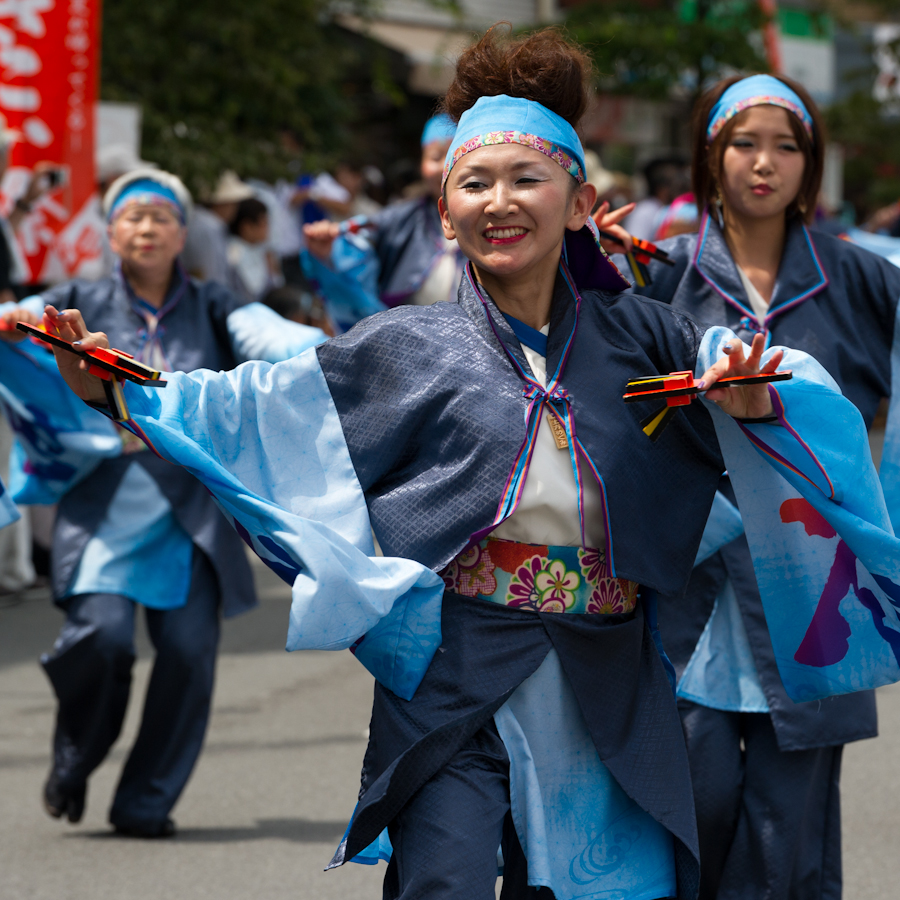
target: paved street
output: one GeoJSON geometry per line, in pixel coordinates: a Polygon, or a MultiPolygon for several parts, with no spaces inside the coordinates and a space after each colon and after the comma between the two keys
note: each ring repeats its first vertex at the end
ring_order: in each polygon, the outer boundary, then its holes
{"type": "MultiPolygon", "coordinates": [[[[174,815],[181,831],[173,841],[143,842],[112,837],[105,822],[107,808],[123,756],[134,734],[151,652],[143,635],[126,731],[110,758],[92,778],[85,819],[77,828],[47,818],[38,799],[48,768],[53,704],[48,684],[35,661],[40,651],[50,648],[61,619],[42,592],[33,592],[19,604],[0,607],[0,899],[7,900],[189,900],[195,898],[316,900],[378,898],[383,867],[347,866],[337,872],[323,873],[355,802],[371,697],[371,679],[348,653],[284,654],[283,646],[289,591],[265,570],[258,570],[264,600],[259,610],[226,624],[218,673],[215,708],[204,755],[174,815]]],[[[852,745],[845,754],[844,796],[845,896],[849,900],[895,900],[900,879],[900,859],[895,848],[900,818],[900,779],[894,762],[900,743],[900,687],[880,693],[881,739],[852,745]]]]}

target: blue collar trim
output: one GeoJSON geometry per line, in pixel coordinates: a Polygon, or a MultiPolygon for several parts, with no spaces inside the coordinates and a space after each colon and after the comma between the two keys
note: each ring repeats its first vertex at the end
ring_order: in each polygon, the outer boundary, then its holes
{"type": "Polygon", "coordinates": [[[542,356],[546,358],[547,352],[548,337],[541,332],[535,329],[518,319],[506,313],[502,314],[512,329],[520,343],[542,356]]]}

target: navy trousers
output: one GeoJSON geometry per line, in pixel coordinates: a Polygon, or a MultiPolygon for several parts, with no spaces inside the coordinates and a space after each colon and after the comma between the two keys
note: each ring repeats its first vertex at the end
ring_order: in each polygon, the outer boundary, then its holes
{"type": "Polygon", "coordinates": [[[504,866],[501,900],[553,900],[553,892],[547,888],[536,888],[527,886],[527,863],[512,824],[509,789],[509,761],[502,741],[492,722],[474,735],[449,763],[420,788],[388,827],[394,851],[385,876],[383,900],[494,900],[497,875],[497,850],[502,847],[504,866]]]}
{"type": "MultiPolygon", "coordinates": [[[[139,734],[124,767],[109,816],[111,824],[123,826],[154,824],[165,820],[180,795],[198,758],[209,718],[219,631],[219,592],[216,576],[206,556],[195,547],[189,596],[185,607],[172,610],[145,610],[148,631],[156,653],[145,701],[139,734]]],[[[55,772],[64,790],[82,786],[119,736],[128,703],[134,659],[134,621],[136,606],[128,597],[112,594],[85,594],[72,597],[65,602],[66,619],[52,654],[42,657],[42,664],[56,693],[59,704],[53,747],[55,772]]]]}
{"type": "Polygon", "coordinates": [[[842,746],[782,752],[778,747],[774,728],[769,714],[727,712],[679,701],[691,768],[700,844],[701,872],[700,900],[841,900],[842,884],[839,782],[842,746]]]}

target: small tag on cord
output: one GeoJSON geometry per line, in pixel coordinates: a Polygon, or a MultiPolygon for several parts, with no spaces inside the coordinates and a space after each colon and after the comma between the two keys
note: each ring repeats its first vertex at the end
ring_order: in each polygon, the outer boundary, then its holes
{"type": "Polygon", "coordinates": [[[566,432],[564,427],[557,417],[553,413],[548,413],[547,419],[558,450],[565,450],[569,448],[566,432]]]}

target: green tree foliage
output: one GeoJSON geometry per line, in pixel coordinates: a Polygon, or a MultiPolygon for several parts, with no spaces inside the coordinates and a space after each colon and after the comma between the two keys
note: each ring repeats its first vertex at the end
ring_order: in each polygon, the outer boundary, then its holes
{"type": "Polygon", "coordinates": [[[635,95],[651,99],[671,98],[674,88],[693,98],[712,80],[730,71],[749,69],[766,71],[768,66],[761,52],[759,33],[766,21],[755,0],[594,0],[572,11],[567,20],[567,29],[591,50],[600,78],[600,86],[605,91],[635,95]]]}
{"type": "Polygon", "coordinates": [[[826,120],[830,139],[842,145],[845,153],[844,178],[844,195],[854,206],[858,222],[862,221],[879,208],[900,201],[900,104],[893,102],[882,103],[875,99],[870,88],[858,91],[826,110],[826,120]]]}
{"type": "Polygon", "coordinates": [[[270,179],[283,175],[302,148],[307,160],[344,147],[351,128],[361,117],[403,101],[395,87],[397,56],[332,24],[325,0],[160,0],[140,4],[129,0],[104,0],[101,96],[103,100],[139,102],[143,108],[143,155],[182,175],[195,192],[212,184],[224,167],[270,179]]]}
{"type": "MultiPolygon", "coordinates": [[[[844,175],[844,196],[855,208],[857,221],[862,221],[881,207],[894,203],[900,198],[900,101],[878,102],[872,93],[878,71],[875,61],[875,47],[855,21],[849,18],[840,0],[826,0],[841,26],[858,35],[870,61],[869,65],[842,73],[845,81],[857,89],[824,111],[829,138],[843,146],[845,156],[844,175]]],[[[895,20],[900,14],[896,0],[871,0],[869,8],[895,20]]],[[[882,47],[900,66],[900,39],[882,47]]]]}

